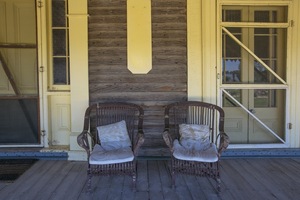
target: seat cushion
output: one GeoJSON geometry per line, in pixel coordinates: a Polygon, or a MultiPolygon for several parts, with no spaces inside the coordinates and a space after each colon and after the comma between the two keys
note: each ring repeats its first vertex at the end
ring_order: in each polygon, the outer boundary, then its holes
{"type": "Polygon", "coordinates": [[[98,134],[101,144],[102,147],[106,150],[110,150],[117,149],[125,147],[129,147],[131,146],[131,142],[128,133],[126,125],[126,123],[123,119],[122,121],[115,123],[97,127],[98,134]]]}
{"type": "Polygon", "coordinates": [[[173,156],[178,159],[183,160],[193,161],[204,162],[214,162],[218,161],[218,154],[217,149],[215,144],[211,143],[209,147],[205,150],[202,150],[188,149],[181,145],[177,139],[173,141],[173,156]]]}
{"type": "Polygon", "coordinates": [[[210,146],[210,141],[209,134],[210,132],[209,127],[208,125],[190,124],[181,124],[179,125],[180,143],[181,145],[190,150],[205,150],[209,148],[210,146]]]}
{"type": "Polygon", "coordinates": [[[121,163],[133,161],[134,157],[134,155],[130,147],[126,147],[117,149],[110,150],[106,150],[100,145],[96,144],[90,156],[89,161],[90,164],[96,164],[100,165],[109,164],[121,163]]]}

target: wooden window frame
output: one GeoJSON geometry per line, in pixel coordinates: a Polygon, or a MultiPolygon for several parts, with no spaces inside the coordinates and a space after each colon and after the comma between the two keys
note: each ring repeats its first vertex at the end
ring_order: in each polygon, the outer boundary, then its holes
{"type": "Polygon", "coordinates": [[[48,90],[51,91],[69,91],[70,89],[70,65],[69,46],[69,35],[68,18],[67,20],[68,12],[68,0],[64,0],[66,5],[65,8],[65,12],[66,26],[64,27],[53,27],[52,24],[52,1],[53,0],[49,1],[48,12],[48,36],[49,34],[48,41],[48,48],[49,52],[48,61],[49,65],[48,76],[48,90]],[[53,30],[66,30],[66,39],[65,43],[66,45],[66,55],[62,56],[61,55],[57,56],[53,55],[53,30]],[[54,83],[54,66],[53,59],[55,58],[65,58],[66,62],[66,84],[58,84],[54,83]]]}

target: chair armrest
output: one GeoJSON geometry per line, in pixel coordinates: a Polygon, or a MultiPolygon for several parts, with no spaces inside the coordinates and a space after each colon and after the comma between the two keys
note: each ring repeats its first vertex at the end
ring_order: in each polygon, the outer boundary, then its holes
{"type": "Polygon", "coordinates": [[[87,151],[88,158],[89,160],[90,152],[90,147],[88,139],[88,134],[90,133],[86,130],[85,129],[82,133],[77,136],[77,141],[78,145],[84,149],[85,149],[86,153],[87,151]]]}
{"type": "Polygon", "coordinates": [[[224,132],[220,132],[218,136],[217,135],[217,140],[219,136],[220,138],[218,150],[218,156],[220,157],[222,153],[222,152],[226,150],[229,144],[230,140],[229,141],[229,136],[224,132]]]}
{"type": "Polygon", "coordinates": [[[173,152],[173,143],[175,139],[176,138],[172,137],[171,133],[167,130],[166,129],[163,133],[163,138],[167,146],[170,148],[171,152],[173,152]]]}
{"type": "Polygon", "coordinates": [[[144,143],[145,139],[144,134],[142,130],[139,130],[136,138],[134,142],[133,151],[134,155],[136,156],[138,155],[138,151],[142,144],[144,143]]]}

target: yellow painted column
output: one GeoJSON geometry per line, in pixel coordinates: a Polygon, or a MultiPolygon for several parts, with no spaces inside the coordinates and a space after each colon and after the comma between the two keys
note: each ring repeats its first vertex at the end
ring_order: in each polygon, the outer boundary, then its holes
{"type": "Polygon", "coordinates": [[[289,27],[290,35],[291,39],[290,48],[288,48],[288,54],[290,58],[290,64],[289,68],[290,72],[290,76],[288,78],[291,80],[287,83],[290,84],[290,88],[289,92],[290,96],[290,110],[289,108],[290,123],[292,123],[292,129],[289,130],[290,137],[289,138],[290,146],[294,148],[300,148],[300,123],[299,125],[300,117],[300,106],[299,102],[300,96],[300,68],[299,70],[300,62],[300,34],[299,36],[300,28],[300,4],[299,0],[293,0],[292,6],[290,10],[291,16],[294,23],[293,27],[289,27]]]}
{"type": "Polygon", "coordinates": [[[202,67],[202,41],[201,39],[202,35],[201,30],[202,32],[201,19],[201,1],[187,0],[187,59],[188,57],[187,65],[188,81],[187,79],[188,85],[188,89],[187,93],[188,97],[188,100],[197,100],[201,101],[203,93],[202,87],[203,81],[202,74],[203,76],[202,67]]]}
{"type": "Polygon", "coordinates": [[[211,103],[216,104],[219,94],[217,94],[217,65],[216,61],[221,58],[217,58],[217,46],[216,48],[217,40],[217,36],[218,38],[216,27],[217,25],[216,1],[210,1],[202,0],[201,18],[202,30],[202,42],[203,40],[202,46],[203,50],[202,54],[203,60],[202,66],[203,66],[203,95],[203,101],[211,103]]]}
{"type": "Polygon", "coordinates": [[[187,32],[188,62],[188,100],[196,100],[203,101],[215,104],[217,102],[216,67],[216,43],[217,39],[216,30],[216,2],[203,0],[197,1],[191,0],[187,0],[187,32]]]}
{"type": "Polygon", "coordinates": [[[70,146],[70,150],[82,150],[77,144],[76,138],[78,134],[82,131],[83,125],[83,121],[85,110],[89,104],[88,65],[88,21],[87,4],[87,0],[69,0],[69,13],[68,17],[69,21],[69,33],[70,67],[70,73],[71,113],[71,127],[70,146]]]}

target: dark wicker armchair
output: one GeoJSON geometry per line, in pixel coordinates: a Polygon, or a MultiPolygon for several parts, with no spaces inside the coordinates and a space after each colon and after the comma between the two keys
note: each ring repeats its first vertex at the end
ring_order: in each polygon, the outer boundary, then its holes
{"type": "Polygon", "coordinates": [[[143,118],[144,110],[139,106],[134,104],[118,102],[119,103],[100,103],[89,106],[86,110],[84,120],[84,127],[82,133],[77,137],[77,141],[80,146],[85,149],[87,153],[88,167],[87,171],[88,177],[88,190],[91,191],[91,180],[93,175],[128,175],[132,176],[133,182],[133,187],[135,190],[136,182],[136,157],[138,154],[138,150],[144,141],[143,124],[143,118]],[[109,146],[110,144],[117,145],[123,144],[122,142],[116,141],[112,141],[114,137],[113,134],[117,132],[115,127],[120,127],[121,122],[123,122],[123,126],[125,130],[119,131],[120,132],[127,130],[129,139],[128,138],[129,147],[123,145],[117,148],[109,146]],[[101,139],[101,136],[99,132],[105,132],[107,135],[101,139]],[[100,129],[104,127],[109,127],[113,129],[100,129]],[[104,139],[109,140],[104,142],[104,139]]]}
{"type": "Polygon", "coordinates": [[[175,187],[175,174],[180,173],[201,176],[211,177],[217,181],[217,191],[220,192],[220,179],[219,162],[221,154],[229,145],[229,138],[224,131],[224,113],[223,109],[215,105],[207,103],[195,101],[186,101],[184,102],[179,102],[167,105],[165,108],[165,129],[163,135],[165,141],[171,152],[171,166],[172,186],[175,187]],[[191,146],[183,146],[182,134],[183,128],[181,127],[189,126],[187,130],[196,125],[196,126],[207,130],[207,146],[204,148],[197,143],[201,140],[194,140],[197,142],[192,144],[198,148],[194,149],[187,148],[191,146]]]}

